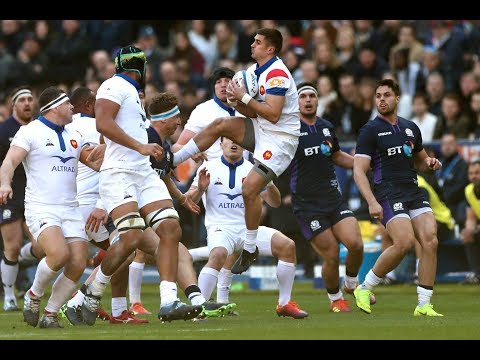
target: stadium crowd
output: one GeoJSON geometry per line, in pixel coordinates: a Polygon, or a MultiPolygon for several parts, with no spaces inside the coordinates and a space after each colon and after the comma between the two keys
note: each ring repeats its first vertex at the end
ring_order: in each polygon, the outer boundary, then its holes
{"type": "MultiPolygon", "coordinates": [[[[426,150],[442,160],[443,168],[435,174],[423,174],[427,182],[450,212],[447,220],[436,220],[448,224],[445,234],[439,232],[439,241],[451,239],[455,224],[469,241],[465,249],[472,275],[465,280],[469,283],[480,283],[480,266],[477,234],[475,218],[469,210],[472,206],[465,189],[476,178],[469,171],[470,158],[464,158],[458,149],[458,140],[478,140],[480,134],[480,21],[473,20],[157,20],[0,20],[0,123],[12,115],[12,89],[22,85],[29,85],[36,100],[46,87],[55,86],[70,94],[79,87],[87,87],[95,93],[103,82],[116,74],[115,59],[119,49],[128,44],[133,44],[145,53],[147,60],[145,87],[145,110],[156,95],[164,91],[177,97],[181,124],[167,142],[174,145],[195,108],[215,95],[211,77],[215,69],[225,67],[235,71],[254,65],[250,47],[259,28],[277,28],[283,36],[283,45],[279,55],[294,78],[296,85],[306,82],[315,84],[318,91],[317,115],[331,122],[341,145],[352,149],[361,127],[377,115],[374,96],[378,80],[390,78],[398,82],[401,92],[398,115],[418,124],[426,150]]],[[[283,205],[275,209],[265,205],[262,210],[262,223],[282,232],[295,241],[298,261],[303,264],[306,276],[313,276],[313,267],[319,260],[302,234],[293,214],[288,183],[291,174],[285,172],[275,182],[281,193],[283,205]]],[[[182,242],[189,248],[205,245],[204,218],[192,214],[174,202],[182,220],[182,242]]],[[[176,184],[183,194],[189,189],[200,164],[190,158],[176,168],[176,184]]],[[[358,218],[369,216],[353,181],[344,181],[342,190],[350,199],[360,198],[354,207],[349,203],[358,218]]]]}

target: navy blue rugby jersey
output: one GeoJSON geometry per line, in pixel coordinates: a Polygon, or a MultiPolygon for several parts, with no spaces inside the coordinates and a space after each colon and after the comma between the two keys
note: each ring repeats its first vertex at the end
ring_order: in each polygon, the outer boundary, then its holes
{"type": "Polygon", "coordinates": [[[371,165],[374,177],[374,184],[391,183],[408,183],[417,184],[416,176],[417,172],[414,166],[414,161],[413,154],[423,150],[421,133],[417,125],[413,122],[397,116],[397,124],[393,125],[383,118],[378,116],[369,121],[360,129],[357,141],[356,150],[356,154],[370,155],[371,159],[371,165]]]}
{"type": "Polygon", "coordinates": [[[290,165],[290,187],[292,195],[301,196],[315,197],[326,196],[325,192],[329,189],[338,192],[338,183],[335,171],[335,166],[331,156],[336,152],[340,150],[338,139],[335,133],[332,123],[327,120],[317,117],[315,125],[309,125],[300,120],[301,124],[299,142],[295,155],[290,165]]]}
{"type": "MultiPolygon", "coordinates": [[[[18,130],[20,129],[21,125],[12,115],[1,124],[0,125],[0,164],[2,163],[10,147],[10,144],[18,130]]],[[[13,198],[9,202],[14,202],[19,205],[23,207],[24,205],[24,199],[26,183],[26,177],[23,165],[21,163],[15,170],[11,185],[13,192],[13,198]]]]}
{"type": "Polygon", "coordinates": [[[163,147],[165,155],[161,161],[157,161],[153,156],[150,156],[150,160],[152,168],[158,173],[160,177],[172,170],[172,153],[169,142],[162,143],[162,140],[157,132],[151,127],[147,127],[148,141],[150,143],[156,143],[163,147]]]}

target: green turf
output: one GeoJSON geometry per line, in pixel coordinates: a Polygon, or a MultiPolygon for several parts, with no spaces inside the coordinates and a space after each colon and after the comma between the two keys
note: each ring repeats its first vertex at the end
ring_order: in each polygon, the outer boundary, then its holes
{"type": "MultiPolygon", "coordinates": [[[[44,329],[34,328],[23,323],[22,312],[8,313],[0,310],[0,340],[27,339],[123,339],[130,340],[147,339],[154,340],[183,339],[188,340],[215,339],[398,339],[480,339],[480,299],[478,286],[463,286],[455,284],[439,284],[435,286],[435,293],[432,301],[436,310],[446,316],[432,318],[412,316],[417,300],[416,286],[402,285],[375,288],[377,304],[372,307],[372,313],[368,315],[356,308],[353,297],[347,294],[346,298],[351,300],[353,313],[332,313],[328,311],[328,302],[325,290],[313,289],[312,283],[295,283],[293,299],[298,302],[303,309],[309,312],[309,317],[301,320],[277,317],[275,311],[277,291],[260,291],[248,290],[231,293],[231,300],[237,303],[240,316],[209,319],[205,322],[177,321],[162,324],[157,318],[159,302],[158,284],[143,284],[142,289],[142,298],[145,307],[151,310],[153,314],[147,317],[151,323],[144,325],[134,325],[130,324],[112,325],[100,320],[92,327],[72,327],[63,319],[64,329],[44,329]]],[[[103,305],[106,310],[110,310],[110,298],[107,292],[103,305]]],[[[43,300],[42,309],[47,303],[43,300]]],[[[22,300],[18,306],[24,306],[22,300]]]]}

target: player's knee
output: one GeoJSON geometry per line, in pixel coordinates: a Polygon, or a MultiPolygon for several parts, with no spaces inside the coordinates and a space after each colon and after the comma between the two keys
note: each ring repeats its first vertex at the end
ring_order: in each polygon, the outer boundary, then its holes
{"type": "Polygon", "coordinates": [[[133,230],[139,230],[143,231],[145,229],[146,225],[144,220],[138,212],[130,212],[119,218],[113,221],[116,229],[117,229],[119,235],[124,234],[133,230]]]}
{"type": "Polygon", "coordinates": [[[167,219],[172,219],[176,220],[176,223],[175,228],[177,224],[178,225],[179,216],[177,211],[176,211],[174,207],[167,207],[169,208],[165,208],[153,211],[146,216],[146,221],[148,225],[149,226],[155,231],[161,223],[165,221],[167,219]]]}

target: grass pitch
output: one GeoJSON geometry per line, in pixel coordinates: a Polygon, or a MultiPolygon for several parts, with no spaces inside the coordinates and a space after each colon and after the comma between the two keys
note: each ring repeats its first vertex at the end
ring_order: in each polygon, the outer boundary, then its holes
{"type": "MultiPolygon", "coordinates": [[[[0,309],[0,340],[243,340],[428,340],[480,339],[480,287],[475,285],[465,286],[454,284],[436,284],[432,301],[436,311],[443,313],[445,317],[414,317],[413,312],[417,302],[416,287],[411,285],[379,286],[375,289],[377,304],[372,307],[372,314],[368,315],[356,308],[354,298],[346,293],[345,297],[350,300],[353,313],[332,313],[328,311],[328,301],[325,289],[314,289],[312,283],[296,282],[294,286],[292,300],[296,301],[303,309],[309,312],[309,317],[302,320],[278,317],[275,312],[277,297],[277,291],[265,291],[247,290],[231,293],[231,300],[237,303],[240,316],[236,317],[212,318],[204,322],[176,321],[169,323],[161,323],[157,317],[159,302],[159,288],[157,284],[142,284],[142,298],[144,306],[151,311],[152,315],[145,316],[151,322],[139,325],[125,324],[114,325],[98,320],[94,326],[72,327],[66,320],[62,320],[65,329],[46,329],[34,328],[24,323],[21,312],[5,312],[0,309]]],[[[102,304],[105,310],[110,311],[110,294],[107,290],[102,304]]],[[[42,309],[46,305],[47,293],[42,302],[42,309]]],[[[19,300],[19,306],[23,307],[23,300],[19,300]]]]}

